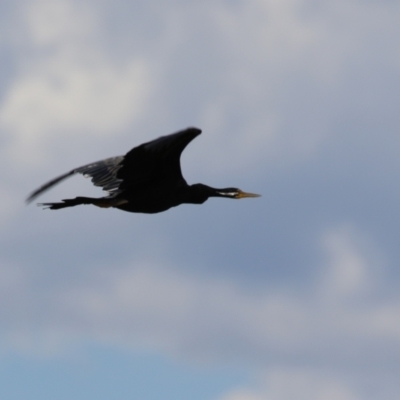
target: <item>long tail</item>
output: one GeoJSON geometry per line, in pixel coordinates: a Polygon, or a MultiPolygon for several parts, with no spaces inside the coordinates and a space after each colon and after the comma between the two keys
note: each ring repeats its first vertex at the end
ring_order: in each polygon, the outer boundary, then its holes
{"type": "Polygon", "coordinates": [[[85,197],[77,197],[73,199],[63,199],[62,202],[54,203],[39,203],[38,205],[52,210],[56,210],[68,207],[71,207],[84,204],[84,205],[91,204],[96,205],[102,207],[108,207],[111,205],[105,205],[104,203],[104,199],[100,199],[85,197]]]}

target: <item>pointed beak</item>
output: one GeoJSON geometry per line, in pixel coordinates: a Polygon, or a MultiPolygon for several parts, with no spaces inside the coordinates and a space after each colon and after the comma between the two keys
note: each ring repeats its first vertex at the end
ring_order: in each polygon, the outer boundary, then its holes
{"type": "Polygon", "coordinates": [[[240,190],[239,191],[235,198],[238,199],[246,198],[250,198],[261,197],[261,195],[257,194],[244,192],[240,190]]]}

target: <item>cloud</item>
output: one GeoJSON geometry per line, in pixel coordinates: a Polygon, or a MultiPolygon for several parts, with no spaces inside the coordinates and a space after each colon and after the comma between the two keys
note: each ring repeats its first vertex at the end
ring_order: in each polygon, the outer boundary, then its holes
{"type": "MultiPolygon", "coordinates": [[[[61,275],[56,230],[67,230],[70,241],[92,247],[85,255],[93,265],[103,239],[99,221],[78,231],[72,222],[52,228],[44,222],[33,227],[12,219],[23,199],[22,188],[34,171],[44,165],[61,173],[60,157],[67,157],[71,169],[79,152],[85,152],[84,162],[96,160],[98,149],[119,145],[121,149],[192,124],[203,128],[205,135],[185,151],[191,161],[184,171],[214,178],[217,173],[256,175],[268,191],[266,174],[276,179],[276,208],[264,212],[282,219],[258,233],[264,239],[254,246],[260,260],[267,257],[263,244],[284,226],[287,232],[279,237],[293,236],[294,227],[310,237],[315,226],[299,214],[304,212],[313,219],[328,215],[330,222],[353,212],[373,232],[386,231],[386,237],[396,237],[395,222],[389,231],[385,224],[392,210],[382,198],[397,200],[385,180],[377,190],[366,172],[386,164],[382,175],[393,185],[397,163],[397,80],[399,66],[397,2],[350,1],[324,2],[257,0],[233,2],[207,2],[171,7],[163,1],[151,4],[144,14],[130,11],[127,24],[111,23],[104,8],[89,2],[32,0],[24,3],[11,27],[11,48],[15,70],[1,98],[0,118],[2,146],[1,169],[7,172],[1,184],[3,238],[21,231],[19,249],[31,249],[29,261],[17,263],[15,256],[3,259],[0,265],[1,326],[5,345],[22,352],[57,353],[70,344],[91,341],[114,343],[129,348],[147,347],[188,360],[221,363],[246,363],[263,372],[254,387],[241,388],[226,394],[224,400],[294,399],[365,399],[364,370],[382,394],[383,386],[397,388],[390,378],[378,382],[391,365],[398,365],[400,330],[400,298],[386,275],[386,264],[378,245],[350,225],[337,228],[320,224],[325,231],[315,248],[303,250],[312,254],[312,268],[294,255],[289,262],[318,272],[313,279],[293,282],[280,258],[276,256],[281,280],[244,283],[237,275],[218,279],[208,272],[217,265],[183,266],[175,266],[169,251],[161,261],[152,257],[154,237],[135,239],[137,248],[127,244],[122,256],[116,251],[119,229],[106,239],[116,259],[93,267],[69,269],[71,281],[52,281],[40,267],[45,264],[61,275]],[[351,197],[376,204],[359,215],[352,207],[351,197]],[[37,231],[44,232],[51,245],[32,250],[37,231]],[[343,180],[353,189],[337,200],[324,195],[325,188],[341,195],[343,180]],[[125,256],[142,245],[150,249],[148,257],[125,256]],[[294,171],[290,180],[282,180],[276,167],[285,166],[294,171]],[[367,185],[373,195],[368,199],[356,185],[367,185]],[[369,211],[376,209],[380,208],[377,222],[369,211]],[[288,205],[288,196],[304,201],[288,205]],[[385,130],[373,131],[384,122],[385,130]],[[318,153],[329,161],[316,160],[318,153]],[[290,205],[298,210],[285,213],[290,205]],[[385,157],[390,147],[393,157],[385,157]]],[[[164,221],[171,243],[177,242],[169,215],[156,217],[164,221]]],[[[41,221],[68,219],[69,214],[45,215],[41,221]]],[[[293,244],[281,244],[283,251],[296,253],[293,244]]],[[[392,238],[393,246],[385,256],[397,259],[392,238]]],[[[121,15],[125,2],[112,4],[121,15]]],[[[240,238],[243,249],[252,240],[240,238]]]]}
{"type": "MultiPolygon", "coordinates": [[[[81,337],[90,337],[94,340],[118,342],[129,347],[141,344],[164,351],[182,354],[186,357],[207,360],[246,360],[256,365],[263,364],[269,359],[285,359],[290,363],[302,356],[315,364],[330,359],[333,365],[366,363],[372,366],[378,353],[397,344],[400,339],[400,299],[391,293],[383,293],[380,285],[374,285],[373,268],[369,265],[370,259],[354,244],[358,239],[354,234],[345,229],[326,233],[329,250],[327,262],[321,265],[321,276],[312,287],[288,291],[284,286],[251,292],[233,281],[211,279],[181,273],[157,263],[132,261],[124,266],[97,266],[95,275],[90,274],[76,284],[49,286],[38,293],[32,276],[25,270],[13,278],[10,292],[14,295],[7,300],[9,315],[14,316],[8,325],[17,332],[22,323],[24,332],[39,331],[59,332],[62,339],[67,331],[79,341],[81,337]],[[21,300],[26,314],[36,317],[20,320],[19,308],[21,300]],[[17,289],[24,283],[24,290],[17,289]],[[23,293],[20,299],[15,293],[23,293]],[[380,301],[371,301],[378,296],[380,301]]],[[[397,359],[399,353],[392,351],[387,357],[397,359]]]]}
{"type": "Polygon", "coordinates": [[[372,263],[369,265],[369,260],[357,251],[357,244],[354,243],[350,233],[352,228],[342,228],[342,231],[331,232],[324,238],[323,243],[327,251],[330,255],[331,263],[329,270],[324,279],[325,281],[321,295],[327,297],[331,296],[335,298],[345,299],[352,296],[356,296],[361,294],[373,285],[372,281],[378,278],[372,276],[373,267],[372,263]]]}
{"type": "Polygon", "coordinates": [[[98,22],[93,12],[93,8],[89,8],[87,3],[82,2],[78,9],[77,2],[70,0],[58,0],[54,1],[46,0],[36,0],[26,3],[25,11],[22,16],[27,24],[27,29],[30,35],[28,39],[36,46],[40,47],[45,46],[53,46],[62,43],[66,45],[68,44],[79,47],[80,41],[92,36],[99,29],[98,22]]]}
{"type": "Polygon", "coordinates": [[[16,134],[13,141],[13,146],[9,154],[18,163],[31,161],[32,157],[38,157],[43,155],[36,146],[42,142],[44,138],[60,130],[72,134],[77,134],[85,131],[95,135],[110,134],[116,129],[120,129],[137,116],[142,108],[141,102],[145,94],[147,76],[145,64],[142,60],[137,60],[120,70],[104,65],[103,60],[98,60],[95,65],[87,68],[76,65],[69,65],[64,60],[60,59],[51,64],[51,70],[23,78],[12,88],[2,110],[1,118],[3,127],[16,134]]]}
{"type": "MultiPolygon", "coordinates": [[[[351,88],[361,79],[360,70],[366,71],[363,81],[366,89],[373,80],[377,69],[393,67],[393,41],[385,35],[388,22],[391,30],[399,31],[393,18],[399,7],[393,3],[337,2],[321,2],[317,5],[310,2],[268,0],[264,1],[206,3],[201,7],[187,7],[181,12],[175,11],[173,22],[180,28],[181,37],[158,64],[166,67],[160,90],[168,93],[175,108],[169,110],[172,120],[183,120],[182,112],[189,105],[197,110],[196,115],[191,108],[187,111],[210,136],[212,143],[208,152],[211,160],[218,160],[204,168],[212,176],[216,163],[220,171],[248,171],[260,166],[294,166],[313,157],[338,137],[337,125],[344,115],[360,109],[360,91],[351,88]],[[371,56],[371,43],[380,43],[376,49],[378,56],[371,56]],[[366,62],[370,68],[367,72],[363,67],[366,62]],[[197,43],[196,48],[189,47],[189,43],[197,43]]],[[[371,96],[371,104],[364,104],[363,112],[374,114],[380,107],[371,96]]]]}
{"type": "Polygon", "coordinates": [[[251,391],[243,390],[235,390],[223,396],[220,400],[263,400],[263,397],[260,395],[251,391]]]}
{"type": "Polygon", "coordinates": [[[237,389],[223,396],[220,400],[358,400],[365,399],[365,397],[360,396],[346,383],[346,379],[339,379],[320,371],[312,371],[305,368],[290,369],[280,368],[276,368],[266,372],[260,380],[258,388],[254,390],[237,389]]]}
{"type": "MultiPolygon", "coordinates": [[[[98,265],[81,273],[79,279],[54,283],[42,281],[39,271],[24,266],[0,264],[1,302],[7,305],[0,314],[3,343],[14,351],[48,356],[87,341],[112,344],[132,349],[143,347],[193,362],[224,364],[228,363],[249,365],[260,371],[257,385],[252,388],[239,388],[225,395],[224,400],[344,399],[349,400],[365,398],[366,375],[386,374],[385,387],[396,387],[387,369],[398,361],[398,345],[400,338],[400,297],[380,284],[379,274],[383,273],[383,265],[372,244],[356,229],[346,226],[328,230],[321,238],[321,248],[326,254],[320,266],[321,274],[310,286],[288,288],[284,284],[255,289],[250,289],[235,280],[210,278],[204,275],[180,272],[171,266],[153,261],[132,260],[123,264],[98,265]]],[[[384,393],[384,387],[372,378],[379,393],[384,393]]]]}
{"type": "Polygon", "coordinates": [[[40,163],[45,157],[46,142],[52,137],[59,137],[64,134],[71,135],[111,135],[131,124],[143,114],[151,92],[150,69],[146,60],[139,55],[124,62],[113,60],[104,50],[101,45],[102,38],[97,19],[91,9],[68,0],[58,0],[54,2],[43,0],[38,0],[28,4],[20,13],[20,17],[25,23],[25,35],[23,40],[28,49],[25,53],[16,55],[18,72],[4,97],[0,110],[0,125],[13,138],[5,150],[8,158],[23,165],[40,163]]]}
{"type": "MultiPolygon", "coordinates": [[[[32,0],[19,12],[14,34],[24,51],[14,52],[17,70],[0,106],[0,124],[11,139],[4,150],[9,160],[36,167],[50,158],[47,153],[57,151],[48,144],[67,135],[121,139],[127,129],[133,132],[139,125],[142,132],[150,130],[156,136],[190,125],[199,125],[208,135],[207,141],[199,141],[198,150],[191,155],[197,171],[213,175],[216,167],[222,172],[260,171],[262,165],[294,165],[312,157],[337,133],[337,119],[355,105],[355,99],[346,92],[347,85],[357,80],[359,67],[369,58],[371,40],[375,31],[382,32],[388,23],[395,30],[397,25],[392,18],[398,6],[390,3],[324,2],[317,7],[307,2],[260,0],[233,3],[207,2],[175,8],[158,1],[159,13],[146,11],[147,22],[139,19],[107,36],[105,32],[112,11],[88,2],[32,0]],[[107,46],[110,38],[121,47],[118,51],[107,46]],[[200,163],[208,153],[210,162],[200,163]]],[[[393,51],[383,32],[374,40],[383,44],[377,48],[382,65],[393,64],[393,51]]],[[[138,139],[150,139],[146,133],[134,133],[138,139]]]]}

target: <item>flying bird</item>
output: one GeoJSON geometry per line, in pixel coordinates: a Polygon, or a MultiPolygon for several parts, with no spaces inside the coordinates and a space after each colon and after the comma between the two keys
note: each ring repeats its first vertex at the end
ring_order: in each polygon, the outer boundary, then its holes
{"type": "Polygon", "coordinates": [[[80,205],[90,204],[106,208],[112,207],[129,212],[146,213],[156,213],[164,211],[184,203],[201,204],[211,197],[238,199],[249,197],[260,197],[256,194],[244,192],[237,188],[231,188],[216,189],[200,183],[188,185],[182,175],[180,163],[180,156],[187,145],[201,133],[200,129],[191,127],[181,131],[156,139],[133,148],[126,155],[109,158],[76,168],[50,181],[33,192],[27,199],[28,203],[47,190],[69,177],[78,173],[91,178],[93,184],[108,192],[107,196],[99,198],[85,197],[77,197],[73,199],[65,199],[61,202],[49,203],[42,203],[37,205],[54,210],[80,205]]]}

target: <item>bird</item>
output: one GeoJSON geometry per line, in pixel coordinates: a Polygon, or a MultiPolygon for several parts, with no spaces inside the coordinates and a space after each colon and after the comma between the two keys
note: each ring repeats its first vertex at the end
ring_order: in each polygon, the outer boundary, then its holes
{"type": "Polygon", "coordinates": [[[128,212],[152,214],[162,212],[185,203],[190,204],[202,204],[211,197],[237,199],[259,197],[260,195],[252,193],[248,193],[233,187],[218,189],[200,183],[189,185],[183,177],[180,164],[180,158],[183,151],[188,144],[201,133],[200,129],[193,127],[188,128],[142,144],[132,149],[123,156],[112,157],[76,168],[48,182],[32,192],[26,200],[29,203],[46,191],[67,178],[77,174],[81,174],[86,177],[90,177],[93,184],[108,192],[108,196],[97,198],[79,196],[72,199],[65,199],[60,202],[40,203],[38,205],[48,209],[55,210],[81,205],[92,205],[103,208],[115,208],[128,212]]]}

